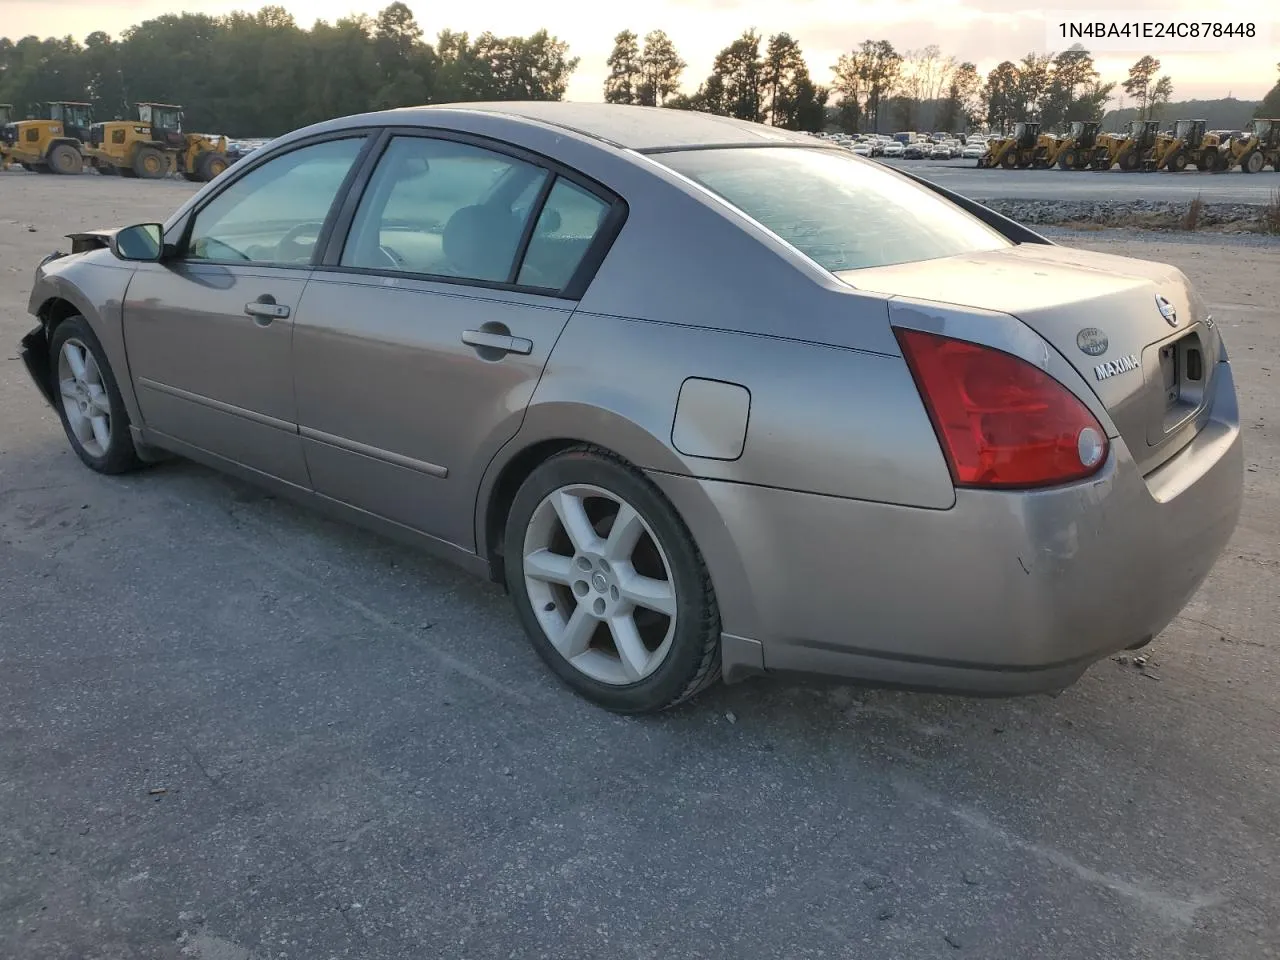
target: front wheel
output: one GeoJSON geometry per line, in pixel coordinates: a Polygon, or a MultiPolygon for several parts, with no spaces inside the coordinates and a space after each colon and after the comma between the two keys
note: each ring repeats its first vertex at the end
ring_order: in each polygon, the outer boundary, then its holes
{"type": "Polygon", "coordinates": [[[103,349],[86,320],[79,315],[65,320],[55,328],[50,345],[50,355],[53,359],[54,394],[62,423],[74,451],[89,468],[101,474],[119,474],[140,466],[130,431],[128,414],[103,349]]]}
{"type": "Polygon", "coordinates": [[[1264,169],[1266,161],[1264,156],[1259,150],[1253,150],[1245,156],[1241,162],[1241,166],[1244,172],[1252,174],[1260,172],[1264,169]]]}
{"type": "Polygon", "coordinates": [[[136,177],[144,179],[158,179],[164,177],[168,170],[168,163],[164,153],[154,147],[142,146],[137,149],[132,165],[132,171],[136,177]]]}
{"type": "Polygon", "coordinates": [[[83,157],[77,149],[69,144],[62,143],[54,146],[48,156],[48,163],[51,170],[56,173],[66,175],[77,175],[83,173],[83,157]]]}
{"type": "Polygon", "coordinates": [[[579,446],[549,459],[533,471],[518,491],[509,513],[504,538],[504,577],[523,625],[537,653],[562,680],[582,696],[610,710],[628,715],[660,711],[695,695],[720,677],[720,618],[706,565],[683,520],[645,476],[605,451],[579,446]]]}
{"type": "Polygon", "coordinates": [[[1177,151],[1169,160],[1167,164],[1168,169],[1173,172],[1184,172],[1189,164],[1190,157],[1186,151],[1177,151]]]}

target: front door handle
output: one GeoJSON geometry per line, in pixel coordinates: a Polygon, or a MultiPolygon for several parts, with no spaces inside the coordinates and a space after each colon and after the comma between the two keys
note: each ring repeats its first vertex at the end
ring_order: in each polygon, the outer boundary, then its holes
{"type": "Polygon", "coordinates": [[[470,346],[523,355],[527,355],[531,353],[533,346],[532,340],[481,330],[465,330],[461,336],[462,342],[470,346]]]}
{"type": "Polygon", "coordinates": [[[290,308],[286,305],[278,304],[270,294],[259,297],[257,300],[245,304],[244,313],[264,325],[275,319],[283,319],[290,316],[290,308]]]}

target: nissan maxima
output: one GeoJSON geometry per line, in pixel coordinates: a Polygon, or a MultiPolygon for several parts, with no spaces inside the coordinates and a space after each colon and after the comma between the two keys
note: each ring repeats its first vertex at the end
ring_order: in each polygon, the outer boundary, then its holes
{"type": "Polygon", "coordinates": [[[1147,643],[1178,614],[1213,566],[1236,525],[1242,494],[1242,449],[1233,372],[1219,328],[1187,278],[1172,266],[1065,248],[967,199],[804,134],[690,112],[599,104],[503,103],[412,108],[332,120],[272,141],[202,188],[165,221],[83,233],[37,268],[22,356],[82,462],[111,475],[176,455],[199,461],[433,551],[504,585],[532,645],[553,673],[584,697],[618,712],[669,708],[722,678],[794,673],[977,695],[1061,690],[1102,657],[1147,643]]]}

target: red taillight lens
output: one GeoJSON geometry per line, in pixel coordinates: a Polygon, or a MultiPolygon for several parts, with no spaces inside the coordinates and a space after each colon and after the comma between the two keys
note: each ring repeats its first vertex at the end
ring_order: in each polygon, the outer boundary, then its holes
{"type": "Polygon", "coordinates": [[[1089,477],[1105,462],[1108,446],[1104,430],[1086,406],[1059,382],[1034,365],[997,349],[920,331],[899,328],[895,331],[940,441],[956,486],[969,487],[1027,488],[1060,484],[1089,477]]]}

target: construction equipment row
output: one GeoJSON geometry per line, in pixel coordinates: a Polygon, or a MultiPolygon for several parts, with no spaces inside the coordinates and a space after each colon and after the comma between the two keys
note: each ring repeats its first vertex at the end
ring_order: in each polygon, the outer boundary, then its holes
{"type": "Polygon", "coordinates": [[[138,119],[94,123],[90,103],[62,101],[48,103],[47,118],[15,120],[11,105],[0,104],[0,171],[14,163],[29,171],[58,174],[80,174],[87,166],[101,174],[155,180],[175,173],[197,183],[211,180],[228,167],[226,138],[182,132],[183,109],[175,104],[137,103],[138,119]]]}
{"type": "Polygon", "coordinates": [[[1097,121],[1075,121],[1066,135],[1044,134],[1039,122],[1017,122],[1010,136],[993,138],[977,164],[978,168],[1060,168],[1066,170],[1109,170],[1117,166],[1123,171],[1182,171],[1191,165],[1202,171],[1221,173],[1238,167],[1246,173],[1260,173],[1268,164],[1280,172],[1280,119],[1254,119],[1246,132],[1207,131],[1205,120],[1179,120],[1171,132],[1160,131],[1157,120],[1133,120],[1122,133],[1101,133],[1097,121]]]}

